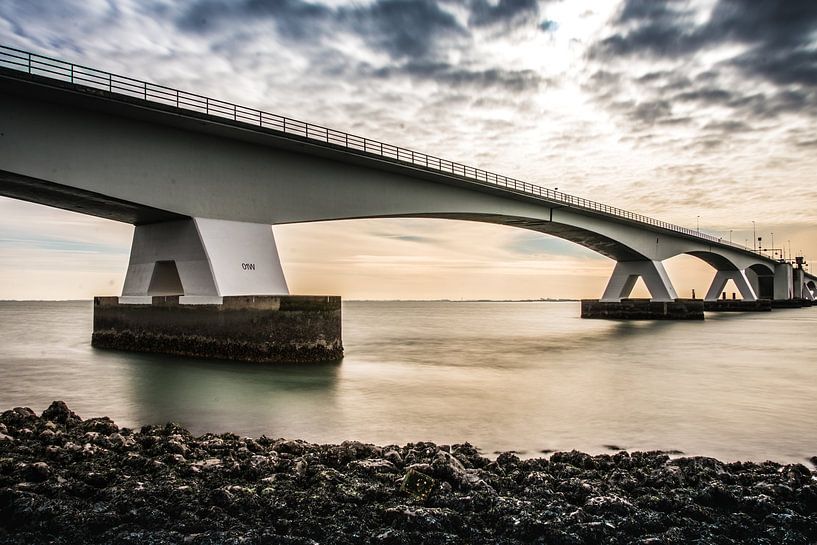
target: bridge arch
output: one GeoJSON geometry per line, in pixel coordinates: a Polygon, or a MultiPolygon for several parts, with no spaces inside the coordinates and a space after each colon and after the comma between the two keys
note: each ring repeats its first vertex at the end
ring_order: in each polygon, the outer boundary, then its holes
{"type": "Polygon", "coordinates": [[[719,271],[733,271],[738,270],[738,266],[731,260],[722,254],[713,251],[691,250],[682,253],[693,256],[705,262],[714,268],[719,271]]]}
{"type": "Polygon", "coordinates": [[[775,288],[775,271],[768,265],[760,263],[756,263],[747,268],[750,272],[749,278],[757,294],[758,298],[765,299],[773,299],[775,288]]]}

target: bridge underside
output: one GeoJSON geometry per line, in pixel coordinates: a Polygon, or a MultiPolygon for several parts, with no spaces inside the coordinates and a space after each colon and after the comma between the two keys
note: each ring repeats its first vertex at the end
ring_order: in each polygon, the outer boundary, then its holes
{"type": "MultiPolygon", "coordinates": [[[[272,232],[267,224],[195,218],[87,190],[0,170],[0,195],[137,225],[123,296],[134,302],[158,295],[181,295],[188,301],[207,301],[224,296],[259,294],[274,295],[287,294],[288,290],[272,232]]],[[[559,210],[549,209],[547,219],[504,214],[450,212],[391,214],[364,217],[399,218],[427,218],[482,222],[517,227],[561,238],[591,249],[617,262],[601,301],[614,302],[629,297],[637,279],[642,278],[655,301],[672,301],[678,296],[660,260],[651,259],[618,240],[587,228],[558,221],[559,210]]],[[[715,279],[706,295],[705,300],[717,300],[729,280],[733,281],[744,300],[753,301],[759,298],[790,298],[793,294],[791,266],[785,265],[777,271],[760,263],[742,269],[726,256],[710,249],[685,251],[716,268],[715,279]]],[[[812,294],[806,287],[801,293],[812,294]]]]}
{"type": "Polygon", "coordinates": [[[0,169],[0,196],[3,196],[103,218],[136,225],[176,220],[184,218],[182,215],[152,207],[119,199],[95,192],[17,174],[0,169]]]}

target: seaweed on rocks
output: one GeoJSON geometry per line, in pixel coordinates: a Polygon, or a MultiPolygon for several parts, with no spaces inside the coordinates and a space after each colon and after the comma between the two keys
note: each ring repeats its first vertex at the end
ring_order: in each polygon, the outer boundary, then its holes
{"type": "Polygon", "coordinates": [[[814,472],[802,464],[728,463],[705,457],[670,458],[665,452],[619,452],[594,456],[576,451],[553,453],[549,459],[521,459],[513,453],[501,453],[495,461],[485,458],[470,444],[445,446],[426,442],[382,447],[350,441],[335,445],[319,445],[297,440],[240,437],[232,434],[194,436],[177,424],[143,427],[138,431],[119,427],[109,418],[82,419],[58,400],[39,415],[24,407],[0,413],[0,543],[249,544],[564,544],[739,544],[808,544],[817,541],[817,483],[814,472]]]}

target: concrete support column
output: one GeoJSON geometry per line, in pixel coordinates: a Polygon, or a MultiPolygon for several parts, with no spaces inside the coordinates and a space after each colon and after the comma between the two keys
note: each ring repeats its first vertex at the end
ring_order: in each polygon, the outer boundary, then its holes
{"type": "Polygon", "coordinates": [[[817,287],[813,281],[807,280],[804,284],[803,291],[805,297],[812,301],[817,300],[817,287]]]}
{"type": "Polygon", "coordinates": [[[180,295],[180,303],[220,303],[223,296],[255,295],[288,295],[288,290],[270,225],[197,218],[182,220],[137,226],[135,230],[128,269],[121,299],[122,303],[145,303],[153,296],[180,295]]]}
{"type": "Polygon", "coordinates": [[[708,291],[705,297],[705,301],[714,301],[718,300],[726,284],[729,280],[733,281],[740,292],[743,300],[748,301],[757,301],[757,295],[748,278],[745,270],[718,270],[708,291]]]}
{"type": "Polygon", "coordinates": [[[600,302],[619,302],[630,295],[638,278],[642,277],[652,297],[651,300],[657,302],[674,301],[678,297],[661,261],[645,260],[643,261],[617,262],[600,302]]]}
{"type": "Polygon", "coordinates": [[[804,270],[800,268],[793,268],[793,275],[794,298],[800,298],[808,300],[814,300],[814,295],[807,283],[804,270]]]}
{"type": "Polygon", "coordinates": [[[788,300],[794,298],[793,267],[787,263],[779,263],[775,266],[774,283],[774,291],[773,296],[774,300],[788,300]]]}

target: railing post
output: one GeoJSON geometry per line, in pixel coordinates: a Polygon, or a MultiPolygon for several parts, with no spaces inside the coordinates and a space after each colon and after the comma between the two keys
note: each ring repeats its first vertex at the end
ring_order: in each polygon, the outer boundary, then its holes
{"type": "Polygon", "coordinates": [[[176,107],[179,108],[180,101],[179,98],[179,91],[177,88],[175,95],[176,93],[176,107]]]}
{"type": "Polygon", "coordinates": [[[209,98],[207,97],[205,97],[205,112],[208,116],[209,114],[209,98]]]}
{"type": "Polygon", "coordinates": [[[32,72],[32,55],[29,51],[28,56],[28,73],[31,74],[32,72]]]}
{"type": "Polygon", "coordinates": [[[109,93],[112,93],[112,75],[110,72],[108,75],[109,91],[109,93]]]}
{"type": "Polygon", "coordinates": [[[234,121],[237,121],[237,105],[235,104],[233,105],[234,115],[234,121]]]}
{"type": "Polygon", "coordinates": [[[148,86],[147,82],[144,82],[144,100],[147,100],[147,90],[148,86]]]}
{"type": "Polygon", "coordinates": [[[72,63],[70,66],[70,80],[72,84],[74,81],[74,66],[72,63]]]}

